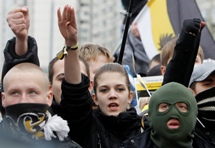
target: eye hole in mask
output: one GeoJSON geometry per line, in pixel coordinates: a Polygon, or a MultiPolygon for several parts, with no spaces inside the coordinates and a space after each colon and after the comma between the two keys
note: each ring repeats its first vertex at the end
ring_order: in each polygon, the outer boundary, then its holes
{"type": "MultiPolygon", "coordinates": [[[[174,104],[175,106],[178,110],[179,111],[183,113],[186,113],[188,110],[188,105],[186,103],[182,102],[178,102],[174,104]]],[[[165,103],[160,103],[158,107],[158,111],[162,113],[163,112],[167,112],[170,108],[172,105],[173,104],[165,103]]]]}

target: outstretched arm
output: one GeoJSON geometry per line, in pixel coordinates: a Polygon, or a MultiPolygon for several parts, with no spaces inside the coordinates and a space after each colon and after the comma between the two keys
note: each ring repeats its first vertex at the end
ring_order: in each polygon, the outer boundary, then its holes
{"type": "MultiPolygon", "coordinates": [[[[66,5],[61,15],[60,8],[59,8],[57,12],[58,16],[58,23],[60,31],[65,40],[65,43],[67,47],[73,47],[77,45],[78,44],[77,37],[77,28],[75,15],[74,8],[70,6],[66,5]]],[[[68,53],[66,57],[65,58],[65,66],[64,64],[65,72],[65,79],[68,83],[75,84],[79,84],[81,81],[81,74],[79,61],[78,54],[78,50],[76,49],[77,50],[68,49],[67,51],[68,53]]]]}
{"type": "Polygon", "coordinates": [[[65,55],[64,68],[65,78],[62,83],[61,87],[62,91],[62,99],[60,103],[61,109],[62,107],[62,112],[61,116],[66,120],[67,120],[70,128],[69,137],[84,147],[85,143],[83,139],[89,136],[91,128],[92,114],[92,101],[91,96],[88,89],[90,83],[89,78],[81,74],[80,66],[79,61],[78,54],[78,50],[75,48],[77,44],[77,28],[76,24],[74,8],[66,5],[61,15],[60,8],[57,12],[58,16],[58,23],[60,31],[65,40],[66,47],[67,45],[76,50],[68,49],[67,52],[69,52],[65,55]]]}
{"type": "Polygon", "coordinates": [[[15,65],[24,62],[30,62],[35,64],[39,66],[39,61],[37,53],[37,44],[34,38],[28,36],[28,32],[30,24],[29,11],[27,7],[18,7],[9,12],[6,18],[8,25],[15,35],[16,37],[9,40],[8,41],[4,50],[4,57],[5,59],[3,68],[2,73],[2,80],[7,71],[15,65]]]}
{"type": "MultiPolygon", "coordinates": [[[[29,36],[28,38],[28,32],[30,24],[28,9],[27,7],[19,7],[9,12],[6,18],[8,25],[11,29],[15,35],[16,37],[9,40],[8,41],[4,50],[4,59],[5,59],[2,71],[1,79],[3,80],[3,79],[5,75],[13,66],[23,62],[28,62],[33,63],[39,66],[39,61],[37,53],[37,45],[35,39],[29,36]]],[[[4,115],[4,111],[2,107],[1,108],[1,111],[4,115]]],[[[3,87],[2,86],[1,91],[3,91],[3,87]]],[[[0,107],[1,105],[1,103],[0,102],[0,107]]]]}
{"type": "Polygon", "coordinates": [[[205,22],[201,22],[201,20],[196,18],[192,19],[188,19],[183,22],[183,26],[179,37],[176,43],[173,56],[171,60],[167,66],[167,68],[164,76],[163,85],[170,82],[177,82],[187,87],[188,87],[189,82],[193,69],[197,53],[198,53],[199,43],[200,43],[201,31],[204,27],[205,26],[205,22]]]}
{"type": "Polygon", "coordinates": [[[6,19],[8,23],[9,26],[13,32],[15,34],[16,38],[15,50],[17,55],[23,55],[27,52],[28,48],[28,32],[30,24],[29,13],[28,8],[26,7],[19,7],[9,12],[6,19]]]}

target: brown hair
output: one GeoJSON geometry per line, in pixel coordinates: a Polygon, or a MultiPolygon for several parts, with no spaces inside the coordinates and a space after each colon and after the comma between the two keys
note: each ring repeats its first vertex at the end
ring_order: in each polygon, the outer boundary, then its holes
{"type": "Polygon", "coordinates": [[[176,37],[174,38],[165,44],[161,51],[160,58],[161,65],[166,66],[167,66],[168,62],[168,60],[173,56],[175,45],[176,47],[176,42],[178,38],[179,37],[176,37]]]}
{"type": "Polygon", "coordinates": [[[89,43],[82,45],[79,49],[79,56],[83,58],[83,59],[87,61],[94,60],[92,61],[96,60],[99,55],[103,55],[107,57],[110,63],[111,62],[113,61],[113,57],[109,50],[108,49],[97,44],[89,43]]]}
{"type": "MultiPolygon", "coordinates": [[[[48,75],[49,81],[52,85],[52,83],[54,72],[53,67],[55,63],[59,60],[57,57],[53,58],[49,63],[48,70],[48,75]]],[[[87,74],[88,77],[90,77],[89,65],[88,64],[83,58],[79,56],[79,61],[80,61],[84,64],[87,74]]]]}
{"type": "Polygon", "coordinates": [[[80,61],[84,64],[87,75],[87,77],[91,78],[90,77],[90,72],[88,63],[85,61],[87,60],[85,60],[81,57],[79,55],[79,61],[80,61]]]}
{"type": "Polygon", "coordinates": [[[121,65],[117,63],[108,63],[104,65],[100,68],[99,69],[96,73],[94,79],[94,90],[96,95],[96,89],[98,85],[97,80],[101,74],[105,73],[106,72],[116,72],[122,74],[126,79],[126,84],[129,91],[130,91],[130,84],[129,80],[128,75],[124,67],[121,65]]]}
{"type": "Polygon", "coordinates": [[[57,62],[59,59],[56,57],[52,59],[49,63],[48,70],[48,75],[49,81],[52,85],[53,74],[54,75],[53,67],[56,61],[57,62]]]}
{"type": "MultiPolygon", "coordinates": [[[[168,64],[168,60],[172,58],[174,53],[174,48],[175,48],[178,37],[176,37],[174,38],[165,44],[163,48],[162,49],[160,56],[160,61],[162,66],[167,66],[168,64]]],[[[204,54],[202,48],[199,46],[197,55],[199,55],[201,59],[201,62],[203,62],[204,58],[204,54]]]]}
{"type": "Polygon", "coordinates": [[[160,54],[161,53],[157,54],[149,61],[148,68],[149,70],[153,68],[154,67],[151,67],[152,62],[155,62],[160,63],[160,54]]]}

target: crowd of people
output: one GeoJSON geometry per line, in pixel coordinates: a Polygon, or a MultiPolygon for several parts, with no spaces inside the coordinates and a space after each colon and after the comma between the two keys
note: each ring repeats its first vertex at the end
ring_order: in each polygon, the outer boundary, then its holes
{"type": "MultiPolygon", "coordinates": [[[[59,30],[65,42],[64,48],[50,61],[47,75],[40,67],[36,39],[28,35],[30,24],[30,19],[28,7],[19,7],[12,10],[8,13],[6,20],[15,37],[9,40],[6,45],[4,51],[5,60],[2,72],[2,85],[1,106],[2,120],[0,124],[0,145],[4,147],[61,148],[162,148],[170,147],[173,148],[215,148],[215,120],[213,114],[215,111],[214,107],[215,97],[215,65],[212,61],[203,63],[204,55],[199,43],[201,39],[201,32],[206,24],[197,18],[185,19],[183,25],[180,35],[169,40],[162,48],[161,53],[157,55],[152,59],[144,59],[145,55],[137,54],[140,59],[138,73],[142,76],[155,75],[152,70],[156,67],[156,75],[163,75],[164,79],[161,87],[153,93],[149,100],[147,110],[142,114],[138,114],[135,106],[131,103],[134,97],[135,93],[132,88],[128,73],[124,66],[114,62],[114,58],[109,49],[94,43],[86,43],[80,46],[78,42],[78,32],[74,7],[67,5],[62,10],[59,8],[57,12],[59,30]],[[144,62],[141,68],[141,61],[144,62]]],[[[137,35],[130,33],[129,37],[134,36],[135,40],[140,42],[137,31],[137,35]]],[[[134,67],[131,67],[131,73],[135,75],[134,67]]],[[[135,24],[133,24],[134,29],[133,33],[135,32],[135,24]]],[[[125,53],[130,56],[129,52],[125,53]]]]}

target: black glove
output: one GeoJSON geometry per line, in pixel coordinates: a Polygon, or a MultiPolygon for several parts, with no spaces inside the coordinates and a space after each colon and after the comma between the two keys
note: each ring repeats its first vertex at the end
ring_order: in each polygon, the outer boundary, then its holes
{"type": "Polygon", "coordinates": [[[184,20],[183,25],[183,30],[188,33],[195,35],[199,35],[198,34],[201,28],[201,24],[200,26],[201,22],[202,21],[198,18],[195,18],[193,19],[188,19],[184,20]]]}

